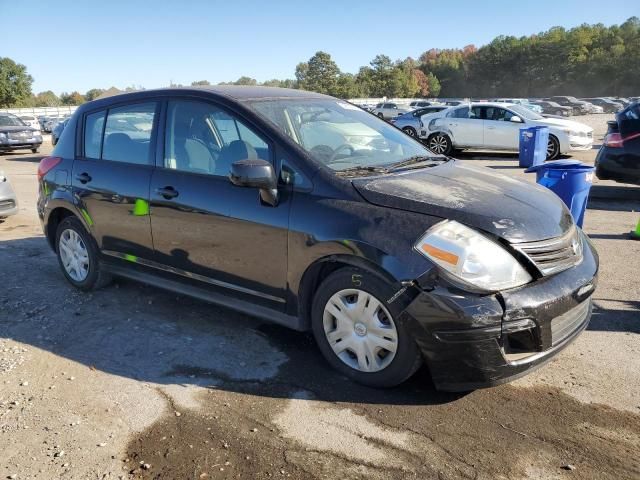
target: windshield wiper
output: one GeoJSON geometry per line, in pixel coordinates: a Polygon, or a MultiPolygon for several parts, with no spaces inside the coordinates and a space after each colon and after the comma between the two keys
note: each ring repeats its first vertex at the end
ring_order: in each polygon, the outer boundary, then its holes
{"type": "Polygon", "coordinates": [[[386,170],[388,172],[396,171],[414,164],[422,163],[427,162],[434,162],[428,166],[432,166],[440,162],[445,162],[450,160],[450,157],[438,156],[434,156],[416,155],[401,161],[394,164],[389,165],[386,170]]]}
{"type": "Polygon", "coordinates": [[[336,173],[340,174],[349,173],[368,172],[383,173],[387,173],[388,170],[384,167],[368,166],[359,165],[359,166],[350,167],[345,169],[337,170],[336,173]]]}

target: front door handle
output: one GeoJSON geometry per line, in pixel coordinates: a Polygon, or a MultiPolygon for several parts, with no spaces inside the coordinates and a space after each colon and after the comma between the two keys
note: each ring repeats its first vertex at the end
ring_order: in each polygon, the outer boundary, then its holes
{"type": "Polygon", "coordinates": [[[177,197],[180,193],[171,186],[167,186],[165,187],[156,189],[156,193],[168,200],[177,197]]]}
{"type": "Polygon", "coordinates": [[[83,172],[83,173],[76,176],[76,178],[80,183],[85,184],[91,181],[92,179],[92,177],[88,174],[85,172],[83,172]]]}
{"type": "Polygon", "coordinates": [[[495,126],[488,126],[486,127],[488,130],[492,130],[496,128],[495,126]]]}

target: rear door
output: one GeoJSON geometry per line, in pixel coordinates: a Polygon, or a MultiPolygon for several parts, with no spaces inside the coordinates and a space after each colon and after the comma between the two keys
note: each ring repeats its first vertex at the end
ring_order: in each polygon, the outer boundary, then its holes
{"type": "Polygon", "coordinates": [[[179,275],[206,283],[226,294],[230,294],[274,308],[283,309],[286,290],[288,219],[291,195],[283,189],[277,207],[262,204],[257,189],[236,187],[227,179],[232,163],[239,160],[260,158],[275,163],[275,145],[256,128],[227,109],[210,102],[177,98],[167,103],[164,133],[164,154],[159,156],[158,165],[151,182],[151,218],[155,250],[155,260],[159,266],[179,275]]]}
{"type": "Polygon", "coordinates": [[[515,114],[509,110],[499,107],[482,107],[483,110],[482,115],[484,119],[484,140],[486,148],[493,148],[501,150],[518,150],[519,146],[519,129],[525,126],[522,122],[512,122],[511,119],[515,114]]]}
{"type": "Polygon", "coordinates": [[[482,147],[484,134],[483,129],[483,123],[482,119],[474,115],[467,104],[454,109],[448,113],[445,122],[452,134],[455,145],[461,147],[482,147]]]}
{"type": "Polygon", "coordinates": [[[84,221],[104,253],[120,257],[132,256],[149,258],[153,252],[148,205],[150,180],[153,167],[154,149],[158,118],[158,103],[154,101],[145,101],[91,112],[84,114],[80,157],[74,162],[72,182],[73,192],[84,221]]]}

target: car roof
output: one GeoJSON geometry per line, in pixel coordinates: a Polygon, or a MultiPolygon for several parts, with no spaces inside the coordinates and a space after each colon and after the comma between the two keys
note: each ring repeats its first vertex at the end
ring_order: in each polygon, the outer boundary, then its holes
{"type": "Polygon", "coordinates": [[[301,98],[330,99],[334,99],[334,97],[304,90],[259,86],[217,85],[212,86],[174,87],[128,92],[99,99],[83,104],[84,109],[88,106],[96,106],[109,105],[113,103],[118,103],[129,100],[143,99],[155,96],[169,96],[173,94],[197,94],[208,93],[216,96],[238,101],[242,101],[264,99],[296,99],[301,98]]]}

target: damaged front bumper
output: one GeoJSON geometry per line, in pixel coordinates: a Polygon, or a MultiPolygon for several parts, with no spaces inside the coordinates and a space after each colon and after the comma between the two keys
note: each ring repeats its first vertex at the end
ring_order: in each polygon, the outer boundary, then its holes
{"type": "Polygon", "coordinates": [[[584,236],[583,243],[583,260],[578,265],[557,274],[540,279],[526,286],[492,295],[478,295],[464,292],[441,281],[427,288],[414,287],[418,292],[408,304],[402,315],[425,357],[435,385],[439,390],[462,391],[498,385],[518,378],[547,362],[573,340],[587,327],[592,311],[591,296],[597,284],[598,260],[596,252],[584,236]]]}

